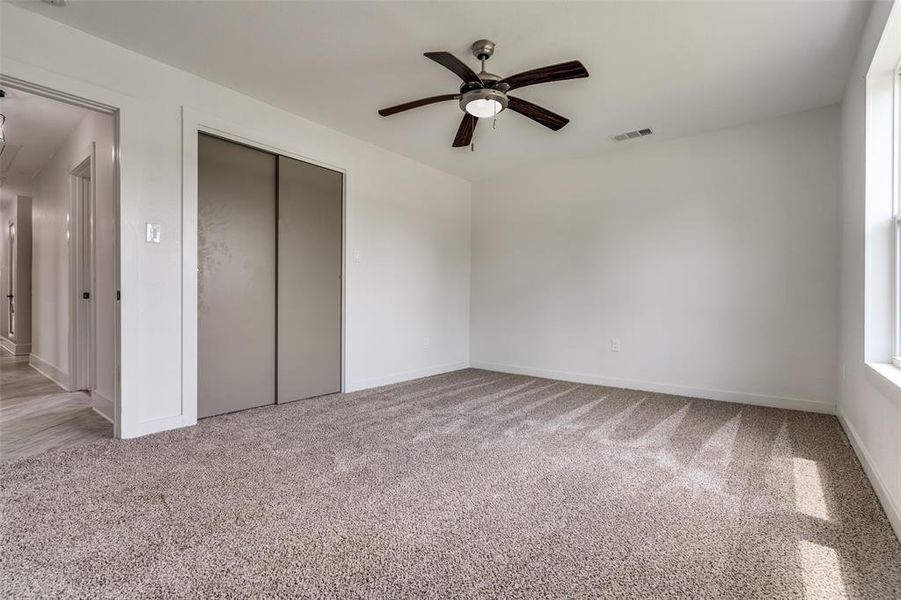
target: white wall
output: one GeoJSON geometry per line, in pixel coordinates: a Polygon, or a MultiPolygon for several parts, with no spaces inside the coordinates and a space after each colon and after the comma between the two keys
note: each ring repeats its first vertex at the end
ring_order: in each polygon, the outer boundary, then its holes
{"type": "Polygon", "coordinates": [[[286,151],[347,169],[346,243],[350,256],[346,278],[346,387],[354,389],[465,366],[469,359],[469,183],[280,110],[243,95],[3,2],[0,72],[122,108],[120,130],[122,165],[121,280],[122,298],[122,432],[125,437],[184,425],[181,389],[182,340],[181,279],[181,108],[185,106],[258,132],[260,138],[277,141],[286,151]],[[162,244],[144,244],[144,223],[161,224],[162,244]]]}
{"type": "Polygon", "coordinates": [[[44,370],[49,364],[65,386],[70,387],[70,362],[69,348],[70,314],[69,293],[70,261],[69,250],[70,228],[75,222],[69,218],[71,207],[71,170],[91,154],[91,145],[95,143],[95,286],[93,296],[96,308],[96,366],[95,393],[110,404],[115,395],[115,223],[113,154],[114,142],[114,121],[110,115],[86,111],[85,116],[32,181],[33,248],[32,267],[32,354],[44,370]]]}
{"type": "Polygon", "coordinates": [[[619,386],[824,411],[834,409],[837,355],[838,261],[839,110],[834,106],[736,128],[661,143],[644,143],[592,158],[524,170],[473,185],[472,361],[474,365],[619,386]],[[610,352],[610,338],[620,339],[621,352],[610,352]]]}
{"type": "Polygon", "coordinates": [[[866,75],[893,5],[888,2],[876,2],[872,10],[843,100],[842,109],[841,292],[841,377],[839,399],[839,412],[849,436],[854,443],[896,531],[901,535],[901,421],[901,406],[879,391],[867,374],[864,343],[865,225],[866,75]]]}
{"type": "Polygon", "coordinates": [[[62,150],[48,162],[33,181],[33,205],[32,310],[33,318],[32,353],[40,362],[56,371],[52,373],[61,385],[68,388],[69,354],[69,256],[67,232],[68,228],[67,217],[69,210],[68,152],[62,150]],[[63,160],[61,154],[67,154],[63,160]]]}

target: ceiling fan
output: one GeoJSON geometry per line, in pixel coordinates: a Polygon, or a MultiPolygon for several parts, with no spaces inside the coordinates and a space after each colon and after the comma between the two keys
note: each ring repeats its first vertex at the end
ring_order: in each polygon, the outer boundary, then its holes
{"type": "Polygon", "coordinates": [[[423,55],[447,68],[463,80],[459,93],[433,96],[378,110],[381,116],[388,116],[404,111],[447,100],[459,100],[460,109],[465,113],[454,140],[453,147],[464,147],[470,145],[478,118],[491,118],[508,108],[555,131],[565,126],[570,120],[549,110],[517,97],[506,95],[509,91],[531,85],[587,77],[589,73],[581,63],[575,60],[526,71],[504,78],[486,71],[485,62],[493,55],[495,48],[494,42],[482,39],[472,44],[472,53],[481,63],[481,72],[477,74],[464,63],[449,52],[427,52],[423,55]]]}

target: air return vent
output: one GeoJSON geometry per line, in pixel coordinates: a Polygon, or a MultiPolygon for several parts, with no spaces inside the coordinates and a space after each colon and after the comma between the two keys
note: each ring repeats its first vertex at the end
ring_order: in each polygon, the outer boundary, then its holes
{"type": "Polygon", "coordinates": [[[610,136],[614,142],[621,142],[648,136],[654,133],[651,128],[642,128],[644,129],[635,130],[615,135],[610,136]]]}

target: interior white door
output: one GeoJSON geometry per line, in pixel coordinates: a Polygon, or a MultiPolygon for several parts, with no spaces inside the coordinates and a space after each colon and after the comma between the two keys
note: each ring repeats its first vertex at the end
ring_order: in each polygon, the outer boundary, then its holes
{"type": "Polygon", "coordinates": [[[95,353],[94,304],[94,204],[90,159],[79,169],[75,179],[75,249],[76,263],[75,267],[76,285],[76,356],[75,389],[90,391],[94,389],[94,357],[95,353]]]}
{"type": "Polygon", "coordinates": [[[15,308],[16,297],[17,263],[17,254],[16,225],[14,221],[10,221],[8,228],[8,249],[7,253],[8,259],[8,288],[6,297],[8,304],[8,323],[7,336],[11,339],[15,338],[16,321],[15,308]]]}

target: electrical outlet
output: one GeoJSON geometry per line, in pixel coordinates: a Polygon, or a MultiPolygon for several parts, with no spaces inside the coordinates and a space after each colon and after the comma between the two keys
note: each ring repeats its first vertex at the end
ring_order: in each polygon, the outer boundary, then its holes
{"type": "Polygon", "coordinates": [[[613,352],[620,352],[620,340],[617,338],[611,338],[610,341],[610,351],[613,352]]]}

